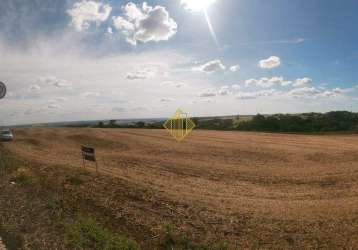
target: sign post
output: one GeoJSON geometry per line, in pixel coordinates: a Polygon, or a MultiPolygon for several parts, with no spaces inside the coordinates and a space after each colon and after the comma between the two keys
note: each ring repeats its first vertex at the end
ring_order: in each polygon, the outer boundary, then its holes
{"type": "Polygon", "coordinates": [[[96,171],[98,174],[98,166],[95,154],[95,150],[94,148],[82,145],[81,147],[83,163],[83,167],[85,167],[85,161],[90,161],[95,162],[96,166],[96,171]]]}

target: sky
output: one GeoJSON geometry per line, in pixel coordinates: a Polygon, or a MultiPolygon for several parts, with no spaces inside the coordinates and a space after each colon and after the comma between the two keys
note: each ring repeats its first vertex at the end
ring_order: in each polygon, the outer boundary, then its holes
{"type": "Polygon", "coordinates": [[[179,108],[194,116],[201,116],[315,112],[338,110],[358,111],[358,17],[356,13],[358,2],[354,0],[309,0],[185,0],[131,1],[109,0],[104,1],[86,0],[2,0],[0,6],[0,81],[7,85],[7,96],[0,100],[0,125],[5,125],[85,120],[170,117],[179,108]]]}

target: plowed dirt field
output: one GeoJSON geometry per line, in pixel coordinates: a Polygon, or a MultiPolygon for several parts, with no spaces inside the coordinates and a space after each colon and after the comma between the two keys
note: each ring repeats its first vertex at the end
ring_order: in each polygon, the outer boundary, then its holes
{"type": "MultiPolygon", "coordinates": [[[[6,148],[17,155],[43,166],[54,166],[67,172],[82,168],[80,145],[84,144],[96,147],[100,176],[121,179],[127,189],[146,190],[152,195],[144,200],[128,197],[125,209],[127,217],[136,218],[135,224],[147,229],[153,235],[143,236],[133,236],[141,241],[142,247],[155,236],[155,232],[163,221],[172,220],[180,232],[189,232],[194,241],[206,242],[212,240],[222,240],[228,242],[231,248],[313,248],[353,248],[358,246],[358,135],[302,135],[204,131],[197,130],[179,144],[165,130],[107,129],[48,128],[32,128],[30,129],[17,129],[13,132],[16,138],[14,142],[6,144],[6,148]]],[[[87,163],[87,168],[94,172],[94,164],[87,163]]],[[[113,211],[124,202],[110,206],[113,211]]]]}

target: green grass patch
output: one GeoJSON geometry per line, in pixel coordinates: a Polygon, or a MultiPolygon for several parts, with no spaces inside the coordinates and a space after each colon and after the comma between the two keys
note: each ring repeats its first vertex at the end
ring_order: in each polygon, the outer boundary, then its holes
{"type": "Polygon", "coordinates": [[[170,224],[165,224],[164,227],[164,233],[161,244],[161,248],[159,249],[166,250],[228,250],[229,248],[228,244],[227,243],[223,241],[217,242],[207,245],[203,245],[197,244],[192,241],[185,235],[176,236],[173,232],[172,227],[170,224]]]}
{"type": "Polygon", "coordinates": [[[33,177],[29,175],[28,175],[25,173],[20,173],[20,174],[16,176],[11,178],[10,181],[11,182],[15,182],[17,184],[31,184],[33,181],[33,177]]]}
{"type": "Polygon", "coordinates": [[[103,227],[94,220],[90,218],[86,218],[80,217],[76,222],[67,226],[66,233],[66,239],[68,245],[77,249],[87,249],[110,250],[135,250],[139,249],[137,243],[131,240],[124,236],[113,233],[103,227]]]}
{"type": "Polygon", "coordinates": [[[70,184],[75,186],[79,186],[83,184],[83,180],[81,179],[79,178],[81,177],[75,176],[70,176],[66,177],[65,181],[70,184]]]}

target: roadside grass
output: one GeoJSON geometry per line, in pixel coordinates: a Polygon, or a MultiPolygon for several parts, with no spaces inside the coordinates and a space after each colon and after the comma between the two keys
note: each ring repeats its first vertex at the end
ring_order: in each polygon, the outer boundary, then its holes
{"type": "Polygon", "coordinates": [[[16,171],[24,162],[6,149],[5,149],[3,145],[0,144],[0,175],[6,173],[10,173],[16,171]]]}
{"type": "Polygon", "coordinates": [[[90,218],[83,217],[79,217],[74,223],[67,225],[66,232],[66,241],[69,246],[78,249],[118,250],[137,250],[140,248],[135,241],[131,240],[124,236],[111,232],[103,227],[94,220],[90,218]]]}
{"type": "MultiPolygon", "coordinates": [[[[15,182],[23,193],[35,194],[40,194],[33,197],[37,203],[44,204],[42,213],[50,215],[41,221],[46,225],[52,234],[57,235],[56,241],[65,243],[67,249],[121,250],[137,250],[141,249],[138,243],[119,233],[112,231],[113,227],[109,229],[102,224],[101,215],[94,216],[89,212],[87,207],[77,207],[68,203],[68,197],[63,194],[59,185],[57,184],[65,182],[75,187],[87,184],[87,178],[91,178],[91,173],[86,171],[81,171],[66,175],[59,182],[51,182],[55,186],[49,186],[48,176],[40,174],[36,169],[32,168],[33,164],[19,157],[15,154],[9,151],[0,144],[1,161],[0,164],[0,178],[3,170],[5,174],[4,177],[10,182],[15,182]],[[50,218],[51,223],[44,222],[50,218]],[[80,213],[80,217],[75,215],[80,213]],[[84,214],[88,216],[81,216],[84,214]]],[[[229,249],[225,242],[220,242],[203,245],[196,243],[187,236],[178,234],[176,230],[171,226],[166,224],[159,236],[160,241],[155,249],[162,250],[225,250],[229,249]]],[[[4,241],[10,242],[10,247],[12,239],[3,233],[4,241]]],[[[39,240],[55,240],[53,237],[39,240]]],[[[19,242],[23,245],[22,241],[16,239],[14,242],[19,242]]],[[[25,204],[24,207],[33,206],[29,204],[25,204]]],[[[16,214],[16,216],[23,216],[23,214],[16,214]]],[[[142,244],[142,249],[147,249],[142,244]]],[[[129,236],[136,236],[131,234],[129,236]]]]}

